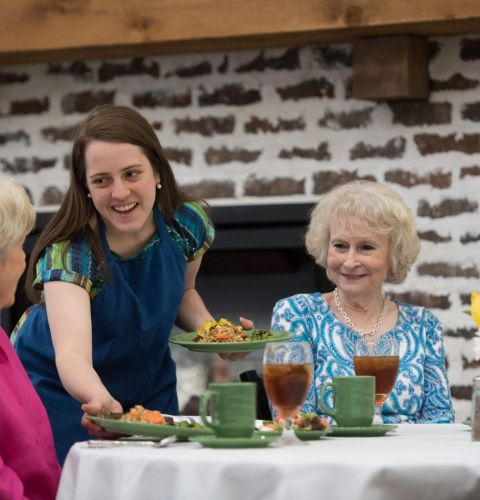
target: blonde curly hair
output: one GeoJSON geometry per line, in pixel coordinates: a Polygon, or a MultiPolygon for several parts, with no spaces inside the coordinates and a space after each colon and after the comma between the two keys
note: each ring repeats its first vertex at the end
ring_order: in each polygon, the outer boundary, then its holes
{"type": "Polygon", "coordinates": [[[330,237],[330,228],[337,223],[353,229],[356,222],[363,221],[374,233],[387,235],[389,239],[389,258],[390,264],[386,282],[399,283],[405,279],[420,250],[420,244],[416,229],[416,225],[414,215],[397,193],[385,185],[369,181],[353,181],[334,188],[323,197],[311,212],[309,225],[306,235],[306,247],[309,254],[313,256],[317,264],[326,268],[327,257],[330,237]]]}
{"type": "Polygon", "coordinates": [[[1,175],[0,178],[0,263],[7,256],[12,246],[25,238],[27,234],[31,232],[35,224],[35,212],[25,189],[19,185],[16,181],[9,177],[1,175]]]}

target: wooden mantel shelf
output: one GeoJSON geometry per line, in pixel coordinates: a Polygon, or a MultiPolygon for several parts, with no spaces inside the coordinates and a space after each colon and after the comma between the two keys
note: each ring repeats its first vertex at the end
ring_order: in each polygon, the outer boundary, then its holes
{"type": "Polygon", "coordinates": [[[302,45],[312,43],[349,42],[358,37],[409,34],[432,36],[480,32],[480,0],[145,0],[3,0],[0,15],[0,63],[5,64],[140,56],[171,53],[245,49],[257,47],[302,45]]]}

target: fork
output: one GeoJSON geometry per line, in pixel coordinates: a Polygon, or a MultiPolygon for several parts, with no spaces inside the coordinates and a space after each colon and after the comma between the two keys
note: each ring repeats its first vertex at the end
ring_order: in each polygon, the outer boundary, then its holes
{"type": "Polygon", "coordinates": [[[164,438],[159,441],[147,440],[91,440],[87,441],[87,447],[92,448],[108,448],[112,447],[133,446],[149,447],[158,448],[162,448],[167,446],[177,441],[177,436],[173,435],[164,438]]]}

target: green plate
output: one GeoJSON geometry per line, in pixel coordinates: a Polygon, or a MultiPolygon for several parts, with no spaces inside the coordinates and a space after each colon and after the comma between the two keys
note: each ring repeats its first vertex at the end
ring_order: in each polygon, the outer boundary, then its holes
{"type": "Polygon", "coordinates": [[[108,431],[122,434],[143,436],[155,438],[161,438],[173,435],[177,436],[178,440],[182,440],[186,441],[189,437],[213,434],[212,430],[206,427],[198,428],[180,426],[177,422],[173,425],[163,425],[124,421],[115,419],[111,419],[99,417],[89,416],[88,418],[108,431]]]}
{"type": "MultiPolygon", "coordinates": [[[[299,429],[294,431],[296,436],[303,441],[318,440],[330,433],[330,429],[318,430],[305,430],[299,429]]],[[[255,434],[265,436],[274,435],[279,437],[282,433],[279,431],[263,431],[255,431],[255,434]]]]}
{"type": "MultiPolygon", "coordinates": [[[[192,351],[203,352],[223,353],[242,352],[248,352],[261,350],[266,343],[278,341],[285,341],[291,339],[295,334],[283,331],[270,330],[272,336],[265,339],[239,342],[224,342],[212,343],[194,342],[193,339],[197,336],[196,332],[188,332],[179,334],[172,336],[169,340],[172,344],[176,344],[186,348],[192,351]]],[[[247,334],[252,335],[256,330],[245,330],[247,334]]]]}
{"type": "Polygon", "coordinates": [[[278,439],[280,435],[273,435],[269,436],[263,435],[259,435],[255,433],[251,438],[228,438],[218,437],[214,435],[210,436],[201,436],[188,438],[190,441],[198,443],[205,447],[212,448],[261,448],[266,447],[278,439]]]}
{"type": "Polygon", "coordinates": [[[368,427],[341,427],[333,424],[330,428],[330,435],[333,436],[356,437],[365,437],[382,436],[388,432],[396,429],[397,425],[389,424],[373,424],[368,427]]]}

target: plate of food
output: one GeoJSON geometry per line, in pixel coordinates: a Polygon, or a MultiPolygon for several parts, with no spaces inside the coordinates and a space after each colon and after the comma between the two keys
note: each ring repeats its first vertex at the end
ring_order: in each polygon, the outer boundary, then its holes
{"type": "MultiPolygon", "coordinates": [[[[296,435],[299,439],[304,441],[313,440],[317,440],[330,433],[330,427],[327,419],[319,416],[313,413],[299,413],[293,420],[293,429],[296,435]]],[[[274,421],[263,421],[262,424],[255,434],[260,435],[272,435],[272,434],[280,436],[283,428],[283,424],[281,419],[277,419],[274,421]]]]}
{"type": "Polygon", "coordinates": [[[169,340],[172,344],[176,344],[186,348],[192,351],[203,352],[227,353],[234,352],[248,352],[261,350],[266,343],[276,341],[287,341],[295,335],[285,331],[262,329],[245,329],[239,325],[235,325],[228,320],[223,318],[218,321],[207,321],[199,328],[194,332],[186,332],[172,336],[169,340]]]}
{"type": "Polygon", "coordinates": [[[190,437],[213,434],[212,430],[191,419],[183,417],[175,417],[167,416],[156,410],[147,410],[140,405],[136,405],[127,412],[118,417],[114,418],[110,416],[87,416],[90,420],[108,431],[128,435],[141,436],[160,439],[169,436],[175,435],[179,441],[187,441],[190,437]]]}

